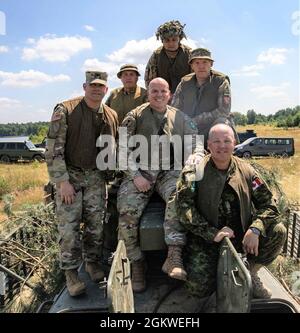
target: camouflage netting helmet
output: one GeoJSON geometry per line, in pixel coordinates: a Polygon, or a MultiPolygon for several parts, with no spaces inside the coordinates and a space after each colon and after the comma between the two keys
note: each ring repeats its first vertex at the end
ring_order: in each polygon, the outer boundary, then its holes
{"type": "Polygon", "coordinates": [[[162,41],[163,39],[175,36],[179,36],[180,40],[184,38],[186,38],[186,36],[183,30],[185,26],[185,24],[183,25],[178,21],[169,21],[159,26],[158,30],[157,28],[156,36],[159,41],[159,39],[160,38],[162,41]]]}

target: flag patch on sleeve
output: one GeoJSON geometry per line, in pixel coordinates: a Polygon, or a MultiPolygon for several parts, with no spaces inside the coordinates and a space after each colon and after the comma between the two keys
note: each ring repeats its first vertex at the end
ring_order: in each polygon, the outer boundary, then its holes
{"type": "Polygon", "coordinates": [[[263,183],[259,178],[255,178],[252,182],[252,187],[253,191],[254,191],[262,185],[263,183]]]}

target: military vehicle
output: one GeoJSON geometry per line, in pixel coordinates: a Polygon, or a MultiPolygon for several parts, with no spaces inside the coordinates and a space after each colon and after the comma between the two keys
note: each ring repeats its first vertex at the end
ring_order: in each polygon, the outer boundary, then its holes
{"type": "MultiPolygon", "coordinates": [[[[300,313],[300,306],[271,273],[268,269],[262,268],[259,273],[260,277],[272,291],[273,296],[270,300],[252,299],[251,292],[252,288],[250,274],[241,255],[237,253],[229,239],[225,238],[221,244],[218,268],[218,281],[217,292],[210,297],[201,299],[188,295],[181,281],[171,279],[160,270],[167,254],[164,238],[163,224],[165,205],[158,195],[154,194],[143,215],[140,222],[140,241],[141,247],[145,254],[148,268],[146,273],[147,287],[146,292],[133,294],[131,285],[130,266],[123,241],[117,242],[117,211],[115,205],[115,191],[110,191],[110,209],[111,215],[109,221],[104,227],[105,236],[103,262],[103,267],[107,274],[108,279],[98,284],[91,281],[84,269],[84,264],[79,269],[79,274],[87,286],[86,294],[78,297],[71,297],[65,286],[61,291],[51,302],[50,313],[84,313],[88,312],[107,313],[204,313],[210,312],[233,313],[273,313],[300,313]],[[113,257],[109,258],[112,251],[113,257]]],[[[45,305],[49,305],[49,301],[39,307],[38,312],[44,312],[45,305]]]]}
{"type": "Polygon", "coordinates": [[[254,137],[258,136],[257,135],[254,131],[253,129],[248,129],[244,132],[238,132],[237,135],[238,133],[239,142],[242,143],[248,139],[254,137]]]}
{"type": "Polygon", "coordinates": [[[45,148],[38,148],[30,141],[28,137],[4,137],[0,139],[0,161],[6,163],[17,161],[30,161],[34,160],[41,161],[45,160],[45,148]]]}

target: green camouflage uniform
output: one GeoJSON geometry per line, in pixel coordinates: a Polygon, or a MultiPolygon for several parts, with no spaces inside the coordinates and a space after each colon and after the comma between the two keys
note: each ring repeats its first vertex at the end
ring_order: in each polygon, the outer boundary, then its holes
{"type": "Polygon", "coordinates": [[[221,73],[211,70],[210,76],[205,83],[201,85],[197,82],[195,74],[190,74],[184,77],[179,84],[172,99],[171,105],[181,110],[192,118],[198,126],[199,130],[199,134],[205,135],[205,144],[207,141],[209,131],[212,126],[218,123],[224,123],[234,128],[234,122],[230,115],[231,105],[231,94],[229,78],[221,73]]]}
{"type": "MultiPolygon", "coordinates": [[[[124,240],[126,246],[128,258],[132,261],[136,261],[142,259],[143,255],[140,249],[138,239],[138,232],[139,220],[153,192],[157,191],[167,204],[170,196],[176,189],[176,181],[181,170],[170,170],[166,171],[160,170],[135,170],[129,167],[126,173],[126,177],[120,187],[118,194],[119,230],[119,238],[124,240]],[[151,188],[148,192],[144,193],[137,190],[133,182],[133,177],[140,175],[151,181],[151,188]]],[[[197,133],[197,129],[192,120],[181,112],[167,105],[167,111],[163,114],[158,113],[150,108],[149,103],[147,103],[128,113],[121,125],[127,127],[128,133],[128,138],[135,134],[139,134],[143,135],[143,128],[147,131],[150,127],[153,135],[157,135],[163,129],[159,135],[166,134],[169,136],[175,134],[181,134],[181,136],[190,134],[194,137],[197,133]],[[139,120],[144,116],[144,120],[139,123],[139,120]],[[161,124],[164,124],[162,128],[161,124]]],[[[167,205],[165,216],[165,237],[167,244],[176,244],[180,245],[185,243],[185,235],[173,230],[173,225],[179,224],[174,207],[167,205]]],[[[203,146],[196,146],[194,141],[192,144],[194,153],[202,156],[203,146]]],[[[122,148],[122,141],[119,146],[122,148]]]]}
{"type": "MultiPolygon", "coordinates": [[[[82,260],[82,250],[85,261],[90,262],[99,262],[102,250],[103,236],[103,225],[106,213],[106,206],[107,196],[106,191],[105,172],[101,171],[96,168],[96,160],[92,163],[92,167],[82,168],[77,165],[73,165],[67,160],[66,156],[73,157],[76,152],[76,147],[68,156],[67,152],[74,148],[70,144],[67,138],[70,130],[70,115],[64,103],[68,103],[69,101],[56,105],[53,113],[47,139],[46,161],[51,182],[58,184],[63,181],[69,181],[73,186],[76,193],[75,202],[69,205],[62,203],[59,188],[57,191],[56,201],[57,209],[60,251],[60,265],[61,269],[66,270],[78,268],[82,260]],[[84,222],[81,243],[80,230],[80,222],[84,222]]],[[[103,123],[104,119],[103,106],[99,108],[98,113],[89,108],[84,101],[79,99],[70,100],[82,109],[78,110],[83,113],[83,120],[78,127],[84,132],[75,134],[81,141],[85,138],[85,133],[92,132],[93,128],[98,127],[100,131],[111,126],[114,122],[113,134],[117,131],[117,116],[111,109],[111,124],[104,127],[103,123]]],[[[89,150],[93,150],[96,146],[96,137],[94,142],[85,142],[89,150]]],[[[77,160],[82,159],[81,166],[85,163],[84,158],[85,154],[81,151],[78,153],[77,160]]]]}
{"type": "Polygon", "coordinates": [[[201,165],[185,167],[182,172],[178,181],[175,202],[177,213],[180,219],[181,227],[188,233],[185,257],[185,264],[188,274],[187,288],[191,293],[200,297],[206,297],[216,290],[217,267],[220,243],[215,243],[213,240],[217,233],[222,227],[227,226],[233,230],[236,237],[231,239],[238,252],[242,252],[242,240],[245,233],[251,226],[260,230],[261,234],[259,238],[259,254],[256,258],[253,254],[247,256],[249,261],[265,265],[270,264],[279,254],[285,241],[286,233],[285,227],[276,220],[279,214],[273,200],[271,192],[261,178],[253,168],[245,162],[233,156],[231,164],[227,172],[217,170],[209,156],[203,160],[201,165]],[[205,170],[202,181],[195,181],[196,167],[205,170]],[[205,184],[208,199],[203,196],[205,189],[201,188],[205,184]],[[214,222],[211,212],[214,208],[216,212],[214,222]],[[215,179],[206,178],[207,173],[215,179]],[[201,204],[206,200],[205,206],[201,204]],[[218,183],[221,188],[216,188],[218,183]],[[212,203],[212,198],[216,199],[212,203]],[[244,201],[244,206],[240,204],[244,201]]]}
{"type": "Polygon", "coordinates": [[[107,105],[117,112],[118,116],[119,123],[121,124],[124,118],[128,112],[134,109],[147,101],[147,91],[143,88],[138,86],[127,93],[124,90],[124,88],[117,88],[112,91],[105,104],[107,105]]]}

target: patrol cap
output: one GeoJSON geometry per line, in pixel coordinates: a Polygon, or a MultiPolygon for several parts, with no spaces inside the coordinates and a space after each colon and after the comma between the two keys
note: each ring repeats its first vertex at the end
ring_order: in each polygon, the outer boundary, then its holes
{"type": "Polygon", "coordinates": [[[106,86],[107,84],[107,78],[108,76],[106,72],[94,71],[86,71],[86,83],[89,84],[96,83],[101,84],[106,86]]]}
{"type": "Polygon", "coordinates": [[[211,53],[208,49],[202,48],[199,48],[192,50],[189,58],[189,64],[191,64],[192,60],[197,59],[207,59],[213,61],[214,61],[211,57],[211,53]]]}
{"type": "Polygon", "coordinates": [[[117,77],[120,78],[122,73],[122,72],[127,71],[135,71],[139,77],[140,75],[140,74],[136,65],[132,64],[126,64],[122,66],[121,67],[118,73],[117,72],[117,77]]]}

